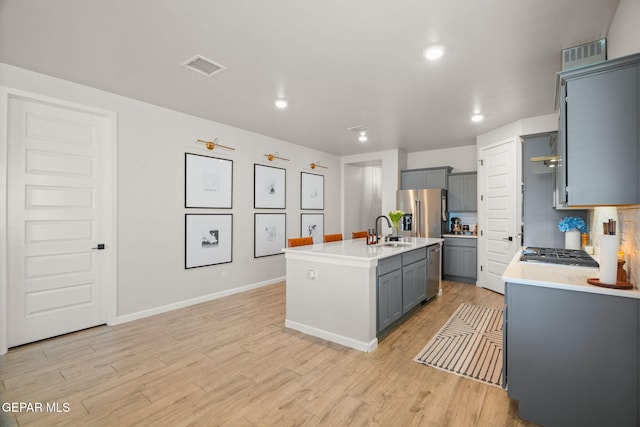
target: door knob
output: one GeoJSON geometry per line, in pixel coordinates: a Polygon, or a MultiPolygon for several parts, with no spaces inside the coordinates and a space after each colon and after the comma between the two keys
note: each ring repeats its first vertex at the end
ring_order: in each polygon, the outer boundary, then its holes
{"type": "Polygon", "coordinates": [[[105,248],[105,244],[103,243],[98,244],[95,248],[94,246],[92,249],[97,250],[104,250],[105,248]]]}
{"type": "Polygon", "coordinates": [[[513,241],[513,237],[511,236],[504,238],[501,240],[509,241],[513,241]]]}

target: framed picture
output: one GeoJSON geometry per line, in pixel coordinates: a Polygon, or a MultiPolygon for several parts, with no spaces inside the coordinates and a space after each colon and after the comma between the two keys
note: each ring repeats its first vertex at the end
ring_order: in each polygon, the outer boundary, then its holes
{"type": "Polygon", "coordinates": [[[231,214],[185,214],[185,269],[233,262],[232,261],[232,239],[233,219],[231,214]]]}
{"type": "Polygon", "coordinates": [[[313,242],[314,244],[323,242],[324,230],[324,214],[309,214],[301,213],[301,237],[305,237],[309,236],[313,237],[313,242]]]}
{"type": "Polygon", "coordinates": [[[233,161],[231,160],[217,158],[197,154],[185,153],[185,208],[232,208],[232,189],[233,161]]]}
{"type": "Polygon", "coordinates": [[[316,210],[320,210],[324,209],[324,176],[320,175],[303,172],[301,172],[301,209],[316,210]]]}
{"type": "Polygon", "coordinates": [[[254,258],[284,254],[280,251],[286,247],[286,213],[254,213],[254,258]]]}
{"type": "Polygon", "coordinates": [[[254,208],[259,209],[286,209],[286,169],[269,166],[254,164],[254,208]]]}

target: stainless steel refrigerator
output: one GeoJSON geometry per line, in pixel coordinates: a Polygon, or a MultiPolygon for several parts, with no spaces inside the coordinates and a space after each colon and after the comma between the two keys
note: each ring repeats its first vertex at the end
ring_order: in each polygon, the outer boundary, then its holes
{"type": "Polygon", "coordinates": [[[401,190],[397,191],[397,209],[404,211],[405,214],[400,223],[399,228],[399,235],[405,237],[441,237],[446,232],[447,226],[446,190],[440,189],[414,189],[412,190],[401,190]]]}

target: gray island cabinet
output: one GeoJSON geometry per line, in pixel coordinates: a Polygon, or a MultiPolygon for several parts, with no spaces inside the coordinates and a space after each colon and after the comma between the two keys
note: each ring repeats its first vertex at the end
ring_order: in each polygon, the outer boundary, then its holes
{"type": "Polygon", "coordinates": [[[518,415],[522,418],[548,427],[561,426],[638,426],[640,421],[640,337],[640,296],[637,290],[621,291],[595,287],[586,283],[587,277],[597,277],[598,270],[593,268],[524,265],[515,259],[503,275],[505,281],[504,354],[506,383],[509,397],[518,401],[518,415]]]}
{"type": "Polygon", "coordinates": [[[377,335],[379,339],[388,333],[396,323],[416,307],[427,299],[428,263],[427,248],[419,248],[401,255],[381,259],[378,264],[377,295],[377,335]]]}
{"type": "Polygon", "coordinates": [[[402,317],[403,313],[402,284],[402,268],[401,255],[397,255],[379,261],[378,267],[377,290],[377,333],[388,328],[402,317]]]}

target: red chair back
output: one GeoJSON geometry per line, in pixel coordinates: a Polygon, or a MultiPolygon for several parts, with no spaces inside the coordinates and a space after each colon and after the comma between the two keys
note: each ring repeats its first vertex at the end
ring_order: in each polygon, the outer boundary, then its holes
{"type": "Polygon", "coordinates": [[[336,233],[338,234],[328,234],[324,235],[324,238],[323,240],[326,244],[327,242],[342,241],[343,239],[342,234],[340,233],[336,233]]]}
{"type": "Polygon", "coordinates": [[[288,241],[288,247],[293,247],[300,246],[309,245],[313,244],[313,238],[311,237],[303,237],[299,238],[289,238],[288,241]]]}

